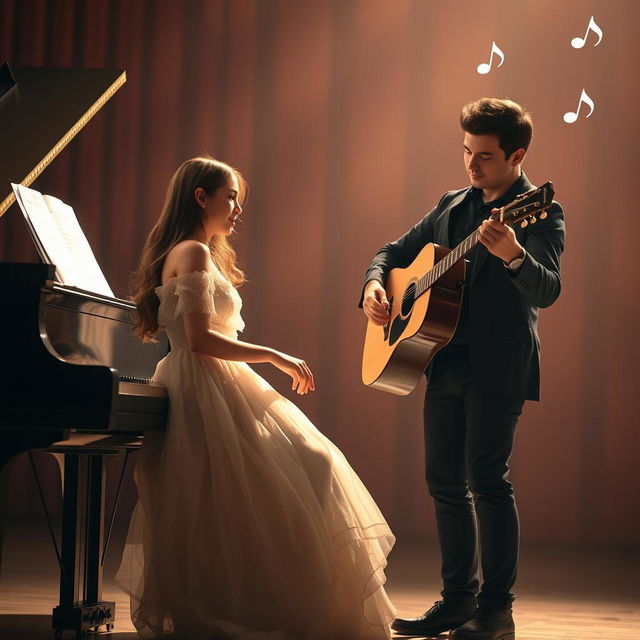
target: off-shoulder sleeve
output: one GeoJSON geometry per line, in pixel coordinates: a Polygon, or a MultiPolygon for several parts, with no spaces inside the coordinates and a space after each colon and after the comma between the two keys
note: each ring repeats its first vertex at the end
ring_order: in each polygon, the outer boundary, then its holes
{"type": "Polygon", "coordinates": [[[208,271],[197,271],[180,275],[175,278],[175,293],[177,300],[175,311],[175,317],[181,314],[196,313],[202,313],[212,315],[216,314],[214,299],[215,287],[214,275],[208,271]]]}

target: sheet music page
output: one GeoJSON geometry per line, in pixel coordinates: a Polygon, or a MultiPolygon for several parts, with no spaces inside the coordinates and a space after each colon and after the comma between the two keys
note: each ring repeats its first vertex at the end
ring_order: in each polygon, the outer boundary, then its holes
{"type": "Polygon", "coordinates": [[[72,276],[73,270],[65,247],[56,225],[40,192],[11,183],[18,203],[28,224],[29,230],[36,243],[40,256],[45,263],[56,264],[56,276],[60,283],[65,283],[65,277],[72,276]]]}
{"type": "MultiPolygon", "coordinates": [[[[43,262],[51,264],[52,263],[34,227],[34,223],[25,213],[25,205],[19,192],[15,189],[13,189],[18,204],[26,221],[30,233],[36,245],[37,250],[43,262]]],[[[45,226],[54,224],[49,220],[48,216],[43,216],[43,223],[45,226]]],[[[31,206],[35,207],[39,206],[43,203],[39,202],[33,202],[31,206]]],[[[62,282],[60,275],[57,271],[56,274],[56,278],[58,282],[62,282]]],[[[55,230],[51,229],[52,233],[55,234],[55,230]]]]}
{"type": "Polygon", "coordinates": [[[44,196],[36,190],[11,183],[19,204],[39,245],[43,247],[48,262],[56,265],[56,272],[62,284],[113,297],[115,297],[103,274],[72,208],[57,198],[48,195],[44,196]]]}

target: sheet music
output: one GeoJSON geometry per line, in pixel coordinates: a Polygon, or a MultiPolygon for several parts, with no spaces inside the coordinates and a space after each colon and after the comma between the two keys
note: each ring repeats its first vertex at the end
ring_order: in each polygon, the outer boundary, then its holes
{"type": "Polygon", "coordinates": [[[61,284],[78,288],[112,297],[114,296],[98,264],[72,208],[59,199],[20,185],[12,183],[16,199],[24,215],[41,257],[45,262],[56,265],[56,276],[61,284]]]}

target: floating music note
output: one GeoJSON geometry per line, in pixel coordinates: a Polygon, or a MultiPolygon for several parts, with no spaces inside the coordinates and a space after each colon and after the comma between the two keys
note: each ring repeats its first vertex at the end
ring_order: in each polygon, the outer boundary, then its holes
{"type": "Polygon", "coordinates": [[[480,74],[487,74],[491,69],[494,53],[500,57],[500,61],[497,67],[502,66],[505,58],[504,54],[496,44],[497,43],[493,42],[492,43],[490,58],[489,63],[481,63],[477,68],[477,72],[480,74]]]}
{"type": "Polygon", "coordinates": [[[576,112],[568,112],[564,114],[563,118],[566,123],[574,123],[578,118],[581,106],[584,102],[590,109],[589,113],[584,117],[588,118],[593,113],[595,106],[593,101],[588,95],[584,89],[583,89],[581,94],[576,112]]]}
{"type": "Polygon", "coordinates": [[[603,30],[596,24],[593,15],[590,19],[584,38],[576,37],[571,40],[571,44],[573,48],[580,49],[585,45],[589,31],[595,33],[598,38],[597,42],[595,42],[594,47],[598,45],[601,41],[603,36],[603,30]]]}

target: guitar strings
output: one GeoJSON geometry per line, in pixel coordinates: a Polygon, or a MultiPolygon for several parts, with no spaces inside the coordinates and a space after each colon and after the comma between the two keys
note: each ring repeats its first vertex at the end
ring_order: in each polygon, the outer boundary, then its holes
{"type": "MultiPolygon", "coordinates": [[[[452,266],[466,255],[477,243],[477,237],[478,233],[475,229],[466,239],[434,265],[426,274],[415,283],[414,292],[418,289],[422,289],[421,283],[426,283],[431,278],[431,284],[422,290],[419,295],[433,286],[452,266]],[[454,261],[451,257],[462,247],[466,246],[468,242],[470,246],[466,249],[454,261]],[[436,277],[435,273],[438,270],[442,271],[436,277]],[[443,269],[445,261],[450,263],[443,269]]],[[[409,293],[410,286],[405,291],[402,298],[403,304],[410,301],[415,301],[416,295],[409,293]]]]}

